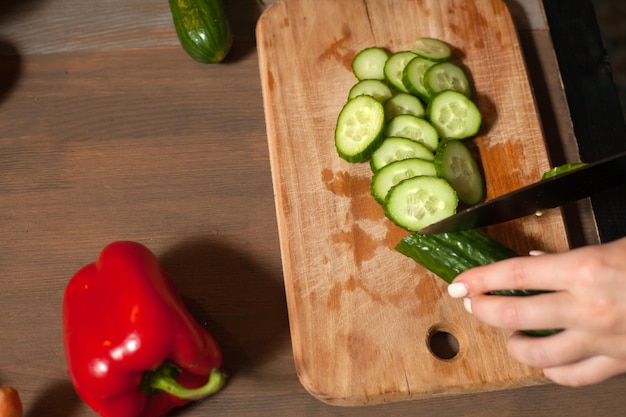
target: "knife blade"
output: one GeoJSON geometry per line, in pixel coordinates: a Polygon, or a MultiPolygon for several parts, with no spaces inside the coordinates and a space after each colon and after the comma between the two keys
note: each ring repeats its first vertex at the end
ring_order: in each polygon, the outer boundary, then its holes
{"type": "Polygon", "coordinates": [[[611,188],[626,184],[626,151],[583,166],[521,188],[471,207],[421,229],[419,233],[428,234],[459,231],[487,226],[500,223],[529,215],[541,210],[558,207],[568,202],[576,201],[611,188]]]}

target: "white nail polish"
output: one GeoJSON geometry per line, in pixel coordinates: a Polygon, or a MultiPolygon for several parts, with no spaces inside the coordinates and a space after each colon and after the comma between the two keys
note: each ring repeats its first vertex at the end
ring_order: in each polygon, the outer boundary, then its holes
{"type": "Polygon", "coordinates": [[[455,298],[459,298],[464,297],[468,295],[468,289],[465,284],[461,283],[453,283],[448,286],[448,292],[451,297],[455,298]]]}
{"type": "Polygon", "coordinates": [[[465,309],[470,313],[472,313],[471,300],[470,298],[464,298],[463,302],[464,304],[465,309]]]}

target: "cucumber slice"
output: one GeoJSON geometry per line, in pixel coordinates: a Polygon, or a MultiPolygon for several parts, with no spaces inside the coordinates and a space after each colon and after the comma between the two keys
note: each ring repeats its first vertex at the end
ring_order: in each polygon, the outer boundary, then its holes
{"type": "Polygon", "coordinates": [[[390,189],[384,204],[385,215],[397,225],[409,231],[417,231],[431,224],[455,214],[458,203],[458,198],[454,189],[445,179],[431,176],[417,176],[402,181],[390,189]]]}
{"type": "Polygon", "coordinates": [[[452,52],[450,46],[444,42],[438,39],[426,37],[422,37],[417,39],[411,51],[424,58],[437,62],[441,62],[450,59],[452,52]]]}
{"type": "Polygon", "coordinates": [[[402,115],[398,115],[388,122],[385,132],[385,137],[404,137],[421,143],[433,152],[437,149],[439,141],[438,131],[434,128],[432,124],[425,119],[412,115],[404,114],[402,115]]]}
{"type": "Polygon", "coordinates": [[[410,178],[421,175],[432,176],[437,176],[437,171],[434,162],[416,158],[411,158],[393,162],[385,166],[373,176],[370,189],[373,196],[379,203],[383,204],[390,189],[401,181],[410,178]]]}
{"type": "Polygon", "coordinates": [[[384,70],[385,78],[390,85],[398,92],[402,92],[407,93],[408,91],[402,81],[403,72],[407,64],[417,55],[409,51],[400,51],[391,55],[385,64],[384,70]]]}
{"type": "Polygon", "coordinates": [[[450,62],[443,62],[434,65],[427,70],[424,76],[424,85],[430,96],[445,90],[454,90],[462,93],[468,97],[471,97],[471,88],[467,76],[462,68],[450,62]]]}
{"type": "Polygon", "coordinates": [[[583,162],[574,162],[572,163],[568,163],[554,167],[548,171],[543,174],[541,179],[543,180],[548,179],[561,174],[581,167],[587,164],[583,162]]]}
{"type": "Polygon", "coordinates": [[[462,93],[452,90],[446,90],[435,95],[429,104],[427,110],[428,117],[433,126],[435,127],[442,138],[459,139],[465,139],[478,133],[482,121],[482,117],[478,108],[474,102],[462,93]]]}
{"type": "Polygon", "coordinates": [[[424,83],[424,77],[426,73],[432,66],[436,65],[436,62],[417,56],[416,55],[406,66],[402,75],[402,82],[408,92],[418,97],[423,101],[428,102],[431,96],[424,83]]]}
{"type": "Polygon", "coordinates": [[[349,92],[348,99],[354,98],[360,95],[369,95],[381,102],[385,102],[394,95],[393,94],[392,90],[384,83],[382,81],[370,79],[366,79],[358,82],[351,88],[349,92]]]}
{"type": "Polygon", "coordinates": [[[459,200],[464,203],[471,205],[476,204],[482,200],[484,196],[484,183],[482,175],[476,160],[470,150],[462,141],[454,140],[443,140],[439,146],[435,155],[435,164],[437,171],[437,175],[445,179],[450,183],[457,193],[459,200]]]}
{"type": "Polygon", "coordinates": [[[384,109],[382,103],[370,96],[366,95],[362,95],[349,100],[343,107],[338,117],[335,132],[335,145],[338,152],[339,156],[349,162],[361,162],[367,160],[383,139],[384,121],[384,109]]]}
{"type": "Polygon", "coordinates": [[[423,144],[410,139],[398,137],[387,137],[377,149],[372,154],[370,160],[370,165],[374,173],[392,162],[412,158],[418,158],[431,161],[434,161],[434,154],[423,144]]]}
{"type": "Polygon", "coordinates": [[[362,50],[356,55],[351,64],[352,70],[357,79],[362,80],[368,79],[383,80],[385,79],[384,67],[389,55],[384,49],[377,47],[370,47],[362,50]]]}
{"type": "Polygon", "coordinates": [[[402,114],[411,114],[420,117],[425,117],[425,108],[421,101],[414,95],[407,93],[397,93],[387,100],[384,105],[386,120],[390,120],[396,116],[402,114]]]}

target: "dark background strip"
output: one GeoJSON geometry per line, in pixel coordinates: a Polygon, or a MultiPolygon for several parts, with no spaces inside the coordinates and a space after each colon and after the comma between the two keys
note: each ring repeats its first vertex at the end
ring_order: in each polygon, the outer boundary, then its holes
{"type": "MultiPolygon", "coordinates": [[[[544,7],[558,61],[580,153],[580,159],[585,162],[591,162],[616,153],[626,151],[626,127],[621,106],[613,78],[612,70],[591,0],[543,0],[544,7]]],[[[626,236],[626,186],[593,196],[591,200],[601,243],[626,236]]]]}

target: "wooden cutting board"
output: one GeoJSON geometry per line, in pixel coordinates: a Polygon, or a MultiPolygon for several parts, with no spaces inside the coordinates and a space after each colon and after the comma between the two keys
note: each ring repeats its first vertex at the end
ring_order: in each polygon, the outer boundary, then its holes
{"type": "MultiPolygon", "coordinates": [[[[390,223],[369,193],[371,173],[368,163],[350,164],[337,157],[333,137],[337,116],[356,80],[351,71],[351,60],[359,50],[376,44],[392,52],[410,49],[415,39],[423,35],[445,40],[455,48],[455,55],[470,71],[478,105],[484,116],[483,129],[473,141],[480,152],[490,198],[538,180],[550,163],[518,39],[509,11],[501,0],[283,0],[267,8],[257,24],[257,42],[279,231],[294,356],[298,374],[304,387],[319,400],[338,405],[359,405],[510,388],[545,383],[542,373],[516,363],[504,350],[508,332],[479,323],[463,309],[462,302],[448,297],[445,282],[394,250],[395,244],[408,233],[390,223]],[[456,350],[455,339],[458,344],[457,355],[450,359],[445,348],[456,350]],[[440,346],[430,338],[434,333],[445,342],[440,346]]],[[[487,229],[488,234],[524,254],[530,249],[561,251],[568,249],[566,230],[559,208],[487,229]]]]}

